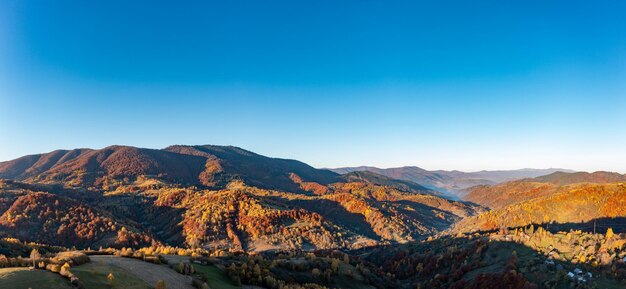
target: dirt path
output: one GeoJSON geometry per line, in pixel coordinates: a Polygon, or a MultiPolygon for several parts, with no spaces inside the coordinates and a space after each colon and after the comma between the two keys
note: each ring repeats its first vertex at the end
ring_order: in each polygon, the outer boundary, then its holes
{"type": "Polygon", "coordinates": [[[91,262],[117,266],[127,270],[146,282],[151,286],[155,286],[158,280],[164,280],[168,289],[193,289],[191,282],[191,277],[180,274],[164,265],[158,265],[133,259],[114,256],[90,256],[91,262]]]}

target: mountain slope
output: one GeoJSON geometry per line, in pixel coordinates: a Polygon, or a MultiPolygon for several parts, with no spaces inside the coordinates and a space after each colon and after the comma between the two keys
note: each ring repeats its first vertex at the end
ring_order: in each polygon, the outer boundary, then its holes
{"type": "Polygon", "coordinates": [[[464,196],[463,200],[467,201],[487,207],[491,209],[498,209],[513,204],[548,195],[555,192],[558,186],[549,183],[535,182],[530,179],[507,182],[491,186],[486,185],[476,186],[468,189],[469,193],[464,196]]]}
{"type": "Polygon", "coordinates": [[[361,182],[333,183],[324,195],[311,195],[253,188],[240,183],[231,183],[226,189],[217,191],[198,191],[191,189],[168,189],[145,192],[156,197],[155,205],[162,207],[166,206],[183,211],[182,227],[178,228],[188,245],[208,244],[227,247],[231,249],[256,250],[260,248],[284,248],[301,249],[306,247],[321,249],[341,247],[355,247],[371,245],[381,242],[406,242],[419,239],[446,229],[453,223],[464,217],[475,214],[480,208],[430,195],[402,192],[395,189],[361,182]]]}
{"type": "Polygon", "coordinates": [[[542,196],[511,204],[489,212],[465,219],[455,225],[456,231],[491,230],[506,227],[519,227],[531,224],[550,223],[582,223],[595,219],[621,217],[626,216],[626,185],[622,183],[596,184],[583,183],[558,187],[551,192],[542,196]]]}
{"type": "Polygon", "coordinates": [[[515,203],[549,195],[553,193],[561,186],[583,183],[607,183],[626,182],[626,176],[617,173],[609,172],[595,172],[591,173],[583,172],[568,173],[562,172],[556,172],[551,174],[539,177],[506,182],[491,186],[485,185],[477,186],[467,189],[468,194],[462,199],[494,209],[498,209],[515,203]]]}

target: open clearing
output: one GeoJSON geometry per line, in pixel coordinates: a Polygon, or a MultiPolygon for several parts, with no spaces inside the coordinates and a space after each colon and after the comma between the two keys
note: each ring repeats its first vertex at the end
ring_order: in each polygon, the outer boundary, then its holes
{"type": "MultiPolygon", "coordinates": [[[[207,279],[207,283],[211,288],[216,289],[234,289],[243,288],[240,286],[235,286],[227,274],[220,269],[214,265],[203,265],[194,263],[193,265],[197,275],[204,275],[207,279]]],[[[182,262],[190,262],[190,258],[188,256],[170,255],[162,255],[168,262],[168,263],[175,264],[182,262]]]]}
{"type": "Polygon", "coordinates": [[[158,280],[164,280],[168,289],[193,289],[191,282],[191,277],[180,274],[166,266],[162,265],[158,265],[133,259],[106,255],[108,256],[90,256],[91,261],[96,265],[116,266],[125,270],[133,274],[150,285],[154,287],[158,280]]]}
{"type": "Polygon", "coordinates": [[[127,270],[113,265],[106,265],[101,263],[92,262],[71,268],[71,272],[75,274],[80,280],[83,285],[88,289],[110,289],[111,287],[107,277],[109,273],[112,273],[114,277],[114,288],[135,289],[148,289],[153,288],[144,281],[127,270]]]}
{"type": "Polygon", "coordinates": [[[216,289],[235,289],[242,288],[239,286],[235,286],[229,277],[220,269],[213,265],[207,265],[193,264],[195,270],[197,274],[204,275],[208,280],[207,282],[210,287],[216,289]]]}
{"type": "Polygon", "coordinates": [[[32,270],[28,268],[2,268],[0,271],[0,289],[26,289],[30,288],[35,289],[71,289],[73,288],[67,280],[57,274],[42,270],[32,270]]]}

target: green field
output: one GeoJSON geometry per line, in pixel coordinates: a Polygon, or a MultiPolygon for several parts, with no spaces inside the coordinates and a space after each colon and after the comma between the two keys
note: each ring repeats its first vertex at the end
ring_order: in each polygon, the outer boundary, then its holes
{"type": "Polygon", "coordinates": [[[234,285],[228,276],[220,269],[213,265],[207,265],[193,264],[195,270],[198,274],[206,276],[208,280],[207,283],[211,288],[216,289],[234,289],[241,288],[234,285]]]}
{"type": "Polygon", "coordinates": [[[73,288],[67,279],[64,278],[57,274],[42,270],[31,270],[27,268],[2,268],[0,271],[0,289],[26,289],[30,288],[35,289],[71,289],[73,288]]]}
{"type": "Polygon", "coordinates": [[[91,289],[108,289],[113,288],[136,289],[148,289],[152,288],[148,284],[131,273],[123,269],[116,266],[90,263],[71,268],[70,271],[77,276],[86,288],[91,289]],[[114,287],[110,287],[107,277],[109,273],[113,273],[114,279],[114,287]]]}

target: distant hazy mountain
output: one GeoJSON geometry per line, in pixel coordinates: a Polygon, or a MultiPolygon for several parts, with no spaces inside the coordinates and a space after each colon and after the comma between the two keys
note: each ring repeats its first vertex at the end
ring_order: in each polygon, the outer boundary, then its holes
{"type": "Polygon", "coordinates": [[[571,170],[554,168],[546,169],[529,169],[486,171],[470,172],[437,170],[435,171],[429,171],[418,167],[412,166],[384,169],[366,166],[359,167],[350,167],[331,169],[333,171],[342,174],[358,171],[367,171],[386,176],[391,178],[408,181],[419,184],[428,188],[440,191],[453,197],[460,198],[466,193],[464,189],[479,185],[493,185],[501,182],[526,178],[532,178],[550,174],[557,172],[575,172],[571,170]]]}
{"type": "Polygon", "coordinates": [[[382,186],[392,187],[402,191],[416,193],[436,195],[442,195],[442,193],[425,187],[410,181],[395,179],[369,171],[356,171],[342,175],[343,179],[348,182],[363,182],[372,184],[382,186]]]}

